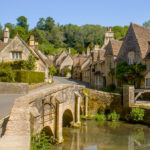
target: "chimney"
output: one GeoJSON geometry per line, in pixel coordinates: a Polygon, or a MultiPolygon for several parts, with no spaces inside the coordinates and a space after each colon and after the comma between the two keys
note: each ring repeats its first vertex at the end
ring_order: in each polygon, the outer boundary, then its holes
{"type": "Polygon", "coordinates": [[[107,32],[105,34],[104,42],[104,46],[103,47],[107,45],[109,42],[109,41],[114,39],[114,34],[111,30],[111,28],[107,28],[107,32]]]}
{"type": "Polygon", "coordinates": [[[111,28],[109,26],[107,29],[107,32],[111,32],[111,28]]]}
{"type": "Polygon", "coordinates": [[[98,52],[97,61],[100,61],[100,49],[98,52]]]}
{"type": "Polygon", "coordinates": [[[9,28],[7,26],[4,31],[4,43],[8,43],[9,39],[9,28]]]}
{"type": "Polygon", "coordinates": [[[35,43],[34,39],[34,35],[31,35],[29,41],[29,47],[30,47],[34,49],[35,43]]]}
{"type": "Polygon", "coordinates": [[[90,47],[87,47],[87,56],[91,55],[90,54],[90,47]]]}
{"type": "Polygon", "coordinates": [[[69,46],[69,50],[68,51],[70,55],[71,53],[71,48],[69,46]]]}
{"type": "Polygon", "coordinates": [[[34,49],[38,51],[39,50],[38,43],[39,42],[35,42],[34,49]]]}
{"type": "Polygon", "coordinates": [[[94,47],[94,51],[95,49],[96,51],[100,49],[99,46],[100,45],[95,45],[94,47]]]}

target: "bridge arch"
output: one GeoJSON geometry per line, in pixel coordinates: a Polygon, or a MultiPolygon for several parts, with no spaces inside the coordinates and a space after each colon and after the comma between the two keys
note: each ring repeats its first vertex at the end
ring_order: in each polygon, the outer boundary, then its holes
{"type": "Polygon", "coordinates": [[[50,137],[53,136],[54,136],[54,135],[50,127],[48,126],[47,126],[43,128],[41,132],[41,133],[45,133],[45,135],[50,137]]]}
{"type": "Polygon", "coordinates": [[[63,122],[63,127],[70,126],[70,124],[73,120],[73,114],[71,110],[70,109],[66,109],[63,114],[62,119],[63,119],[62,124],[63,122]]]}

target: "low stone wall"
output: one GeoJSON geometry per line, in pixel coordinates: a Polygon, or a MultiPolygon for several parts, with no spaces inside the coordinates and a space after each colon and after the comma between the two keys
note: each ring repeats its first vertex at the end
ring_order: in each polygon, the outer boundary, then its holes
{"type": "Polygon", "coordinates": [[[31,85],[29,85],[29,90],[30,90],[43,86],[47,84],[46,82],[42,83],[38,83],[31,85]]]}
{"type": "Polygon", "coordinates": [[[27,94],[28,92],[28,84],[26,83],[14,83],[0,82],[0,94],[27,94]]]}
{"type": "Polygon", "coordinates": [[[93,114],[93,115],[97,113],[100,109],[104,109],[104,111],[115,109],[118,113],[119,112],[122,110],[121,99],[121,95],[119,94],[107,92],[100,91],[89,89],[87,89],[87,93],[89,98],[88,109],[89,114],[93,114]]]}

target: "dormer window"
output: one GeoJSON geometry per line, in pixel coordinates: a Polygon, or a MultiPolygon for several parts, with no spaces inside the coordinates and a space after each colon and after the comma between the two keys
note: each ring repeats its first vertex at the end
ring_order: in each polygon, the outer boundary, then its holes
{"type": "Polygon", "coordinates": [[[12,59],[22,59],[22,52],[12,52],[12,59]]]}
{"type": "Polygon", "coordinates": [[[135,57],[135,53],[132,51],[128,53],[128,64],[130,65],[134,64],[135,57]]]}

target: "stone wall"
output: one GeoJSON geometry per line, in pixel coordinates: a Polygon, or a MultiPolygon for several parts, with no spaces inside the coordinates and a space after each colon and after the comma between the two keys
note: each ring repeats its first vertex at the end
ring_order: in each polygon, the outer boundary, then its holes
{"type": "Polygon", "coordinates": [[[14,83],[0,82],[0,94],[27,94],[28,92],[28,84],[26,83],[14,83]]]}
{"type": "Polygon", "coordinates": [[[119,94],[106,92],[94,90],[89,89],[91,90],[87,90],[88,96],[89,97],[88,110],[89,114],[93,114],[93,115],[97,113],[98,113],[99,110],[104,108],[104,111],[109,111],[114,109],[118,112],[120,112],[122,108],[121,95],[119,94]]]}

